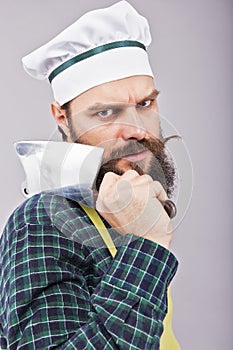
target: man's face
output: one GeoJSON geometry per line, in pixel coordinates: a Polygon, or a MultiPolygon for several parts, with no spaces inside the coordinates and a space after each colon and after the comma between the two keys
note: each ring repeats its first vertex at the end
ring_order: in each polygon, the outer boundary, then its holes
{"type": "MultiPolygon", "coordinates": [[[[91,145],[105,148],[105,158],[108,158],[111,151],[126,146],[129,140],[142,140],[148,132],[158,138],[160,134],[158,115],[157,116],[158,109],[156,97],[158,93],[154,85],[153,78],[146,76],[136,76],[103,84],[91,89],[74,99],[70,105],[70,119],[69,124],[72,129],[69,136],[69,140],[73,142],[79,141],[91,145]],[[123,108],[121,112],[116,111],[119,105],[123,108]],[[148,119],[148,111],[154,111],[150,115],[148,119]]],[[[135,160],[141,159],[148,160],[151,156],[149,152],[139,155],[131,155],[130,159],[135,160]]]]}
{"type": "MultiPolygon", "coordinates": [[[[155,88],[154,82],[152,78],[148,76],[135,76],[107,83],[106,83],[91,89],[71,101],[69,108],[69,115],[66,120],[68,125],[67,140],[71,142],[77,142],[105,148],[104,149],[104,163],[114,159],[121,159],[125,160],[117,163],[122,173],[136,165],[144,173],[150,173],[152,169],[160,167],[152,151],[143,145],[144,140],[160,139],[160,125],[158,115],[158,110],[157,99],[158,92],[155,88]]],[[[156,178],[164,184],[167,181],[156,178]]]]}

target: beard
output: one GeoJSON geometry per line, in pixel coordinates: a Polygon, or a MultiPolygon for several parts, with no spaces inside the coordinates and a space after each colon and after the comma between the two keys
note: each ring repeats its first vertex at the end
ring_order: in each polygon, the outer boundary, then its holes
{"type": "Polygon", "coordinates": [[[112,151],[101,167],[95,182],[95,189],[98,191],[104,177],[107,172],[113,172],[121,176],[127,170],[131,169],[137,171],[139,175],[147,174],[151,176],[153,180],[159,181],[168,195],[168,198],[171,198],[175,188],[176,172],[173,160],[168,154],[165,145],[167,141],[173,138],[179,137],[175,135],[160,140],[156,138],[149,137],[139,141],[135,140],[129,140],[126,146],[112,151]],[[136,154],[144,151],[150,151],[151,155],[151,159],[146,167],[146,160],[136,161],[138,162],[132,162],[124,158],[125,155],[136,154]]]}

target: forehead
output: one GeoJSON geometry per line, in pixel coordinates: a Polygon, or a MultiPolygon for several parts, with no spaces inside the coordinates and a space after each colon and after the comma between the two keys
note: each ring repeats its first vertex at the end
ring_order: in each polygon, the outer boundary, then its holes
{"type": "Polygon", "coordinates": [[[124,103],[136,104],[142,101],[147,97],[151,95],[155,89],[154,81],[152,77],[146,76],[135,76],[131,77],[102,84],[89,90],[72,100],[71,105],[71,110],[76,113],[80,111],[91,107],[97,105],[105,104],[113,102],[124,103]]]}

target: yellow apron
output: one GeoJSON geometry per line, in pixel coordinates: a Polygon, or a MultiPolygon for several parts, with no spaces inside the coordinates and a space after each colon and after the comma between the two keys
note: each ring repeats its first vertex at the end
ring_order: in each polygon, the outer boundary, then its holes
{"type": "MultiPolygon", "coordinates": [[[[163,334],[162,334],[160,342],[160,350],[180,350],[180,347],[174,335],[172,328],[172,315],[173,309],[171,296],[170,289],[170,285],[168,288],[168,311],[163,322],[164,328],[163,334]]],[[[117,251],[113,241],[109,233],[100,217],[95,209],[86,206],[79,203],[82,208],[88,216],[93,223],[100,234],[103,240],[110,252],[113,258],[117,251]]]]}

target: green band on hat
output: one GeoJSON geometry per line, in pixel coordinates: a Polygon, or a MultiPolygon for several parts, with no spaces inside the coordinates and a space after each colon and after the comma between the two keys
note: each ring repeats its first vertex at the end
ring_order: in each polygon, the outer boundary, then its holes
{"type": "Polygon", "coordinates": [[[71,66],[79,62],[97,54],[116,48],[125,47],[139,47],[145,50],[146,50],[146,48],[142,43],[135,41],[126,40],[122,41],[119,41],[102,45],[83,53],[72,58],[62,64],[58,67],[50,74],[48,78],[50,83],[51,83],[54,78],[59,74],[71,66]]]}

